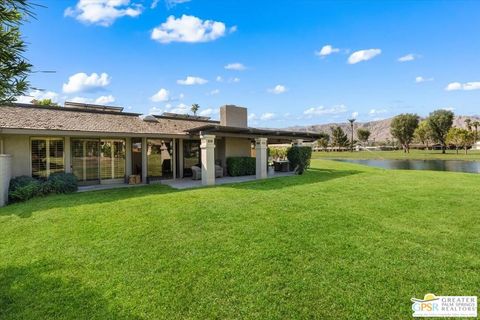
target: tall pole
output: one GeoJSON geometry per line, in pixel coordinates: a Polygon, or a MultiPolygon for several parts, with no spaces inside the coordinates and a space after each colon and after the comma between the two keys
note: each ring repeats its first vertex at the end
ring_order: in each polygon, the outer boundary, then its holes
{"type": "Polygon", "coordinates": [[[356,119],[352,118],[353,119],[348,119],[349,123],[350,121],[351,129],[351,138],[350,149],[352,153],[353,151],[353,141],[354,127],[354,123],[356,119]]]}

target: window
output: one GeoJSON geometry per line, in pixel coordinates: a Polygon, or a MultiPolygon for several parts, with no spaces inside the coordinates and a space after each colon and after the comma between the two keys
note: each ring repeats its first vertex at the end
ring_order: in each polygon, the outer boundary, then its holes
{"type": "Polygon", "coordinates": [[[99,149],[100,141],[95,139],[71,139],[72,159],[72,172],[78,179],[80,184],[94,183],[99,181],[99,149]]]}
{"type": "Polygon", "coordinates": [[[147,139],[147,175],[151,180],[165,178],[173,178],[172,161],[173,147],[172,140],[168,139],[147,139]]]}
{"type": "Polygon", "coordinates": [[[192,176],[192,172],[191,167],[194,166],[200,166],[201,161],[200,158],[200,140],[184,140],[183,144],[184,170],[184,176],[187,177],[192,176]]]}
{"type": "Polygon", "coordinates": [[[102,139],[100,143],[100,150],[101,154],[100,161],[100,177],[102,180],[115,179],[121,179],[125,178],[125,164],[126,152],[125,141],[121,139],[108,139],[104,140],[102,139]]]}
{"type": "Polygon", "coordinates": [[[51,174],[57,172],[64,172],[64,142],[62,138],[31,138],[31,154],[32,176],[38,178],[47,178],[51,174]]]}

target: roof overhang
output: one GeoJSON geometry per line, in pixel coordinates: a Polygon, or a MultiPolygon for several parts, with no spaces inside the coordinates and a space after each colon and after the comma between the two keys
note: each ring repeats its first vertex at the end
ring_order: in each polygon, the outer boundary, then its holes
{"type": "Polygon", "coordinates": [[[213,134],[220,136],[224,136],[252,138],[257,138],[262,137],[270,139],[290,141],[296,139],[302,139],[308,141],[313,141],[322,137],[322,134],[318,133],[297,131],[293,131],[269,129],[265,129],[246,127],[248,128],[216,125],[206,125],[191,129],[187,131],[190,135],[213,134]]]}

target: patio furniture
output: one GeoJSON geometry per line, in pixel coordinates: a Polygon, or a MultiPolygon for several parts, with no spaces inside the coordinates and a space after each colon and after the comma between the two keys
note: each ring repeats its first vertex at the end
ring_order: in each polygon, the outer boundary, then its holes
{"type": "Polygon", "coordinates": [[[201,168],[197,166],[193,166],[191,167],[192,173],[192,179],[195,180],[201,180],[201,168]]]}
{"type": "Polygon", "coordinates": [[[277,172],[289,172],[290,170],[290,164],[288,160],[283,160],[279,161],[274,161],[274,170],[277,172]]]}
{"type": "Polygon", "coordinates": [[[219,165],[215,165],[215,177],[217,178],[222,177],[224,176],[224,172],[223,168],[219,165]]]}

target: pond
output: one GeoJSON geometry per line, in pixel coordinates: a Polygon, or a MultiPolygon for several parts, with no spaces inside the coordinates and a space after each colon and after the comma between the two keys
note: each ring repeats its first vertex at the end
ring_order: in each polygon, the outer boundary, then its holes
{"type": "Polygon", "coordinates": [[[445,160],[377,160],[369,159],[371,160],[349,159],[334,159],[337,161],[360,164],[387,169],[416,170],[449,171],[471,173],[480,173],[480,161],[445,160]]]}

